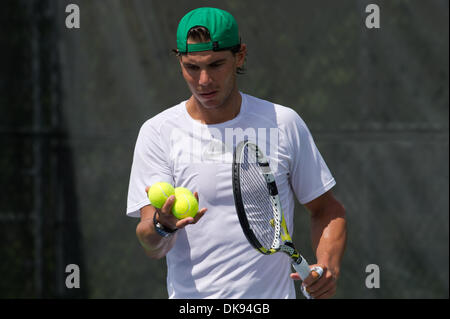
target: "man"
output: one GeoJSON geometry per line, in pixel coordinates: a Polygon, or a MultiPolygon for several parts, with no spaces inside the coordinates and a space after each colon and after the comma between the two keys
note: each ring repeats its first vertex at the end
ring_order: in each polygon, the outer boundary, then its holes
{"type": "Polygon", "coordinates": [[[317,149],[306,125],[292,109],[261,100],[240,92],[237,86],[237,73],[242,70],[248,49],[240,40],[236,20],[227,12],[213,8],[200,8],[190,12],[180,21],[177,32],[177,54],[183,76],[192,94],[189,99],[153,117],[142,126],[136,144],[129,186],[127,215],[141,218],[136,230],[137,236],[147,255],[153,258],[167,257],[168,270],[167,281],[169,298],[295,298],[294,280],[300,279],[297,273],[291,274],[290,261],[286,254],[262,255],[251,248],[240,227],[234,204],[231,173],[231,156],[234,146],[248,134],[268,145],[270,164],[274,170],[286,219],[292,231],[294,196],[311,211],[312,242],[317,258],[317,262],[324,270],[323,276],[315,281],[310,275],[303,283],[313,298],[328,298],[334,295],[346,239],[344,209],[329,190],[335,185],[335,181],[317,149]],[[166,181],[177,187],[185,187],[193,191],[201,208],[196,216],[178,220],[171,213],[174,197],[170,196],[161,209],[153,208],[145,193],[154,182],[166,181]]]}

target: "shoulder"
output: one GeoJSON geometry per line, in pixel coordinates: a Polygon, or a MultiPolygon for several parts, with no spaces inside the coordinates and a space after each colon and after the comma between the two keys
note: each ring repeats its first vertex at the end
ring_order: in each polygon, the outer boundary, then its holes
{"type": "Polygon", "coordinates": [[[177,121],[180,117],[184,115],[183,109],[184,102],[179,103],[179,104],[172,106],[161,112],[157,114],[143,123],[140,129],[140,134],[153,134],[158,133],[162,131],[167,127],[171,127],[173,121],[177,121]]]}
{"type": "Polygon", "coordinates": [[[297,112],[289,106],[285,106],[280,104],[255,97],[244,93],[244,95],[247,101],[248,109],[248,113],[253,116],[263,118],[267,120],[271,121],[279,127],[294,125],[299,126],[306,126],[303,120],[297,112]]]}

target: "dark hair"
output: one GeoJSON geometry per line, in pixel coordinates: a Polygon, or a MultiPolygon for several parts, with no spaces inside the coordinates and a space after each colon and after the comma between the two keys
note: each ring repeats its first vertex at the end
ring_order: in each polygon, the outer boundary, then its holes
{"type": "MultiPolygon", "coordinates": [[[[209,30],[202,26],[198,26],[191,28],[188,33],[187,38],[195,41],[202,42],[207,42],[211,40],[209,30]]],[[[234,56],[236,54],[241,50],[241,45],[239,44],[237,45],[223,50],[228,50],[232,52],[234,56]]],[[[238,67],[236,71],[238,75],[239,74],[245,74],[245,68],[243,67],[238,67]]],[[[176,49],[171,50],[178,56],[186,55],[187,53],[180,52],[176,49]]]]}

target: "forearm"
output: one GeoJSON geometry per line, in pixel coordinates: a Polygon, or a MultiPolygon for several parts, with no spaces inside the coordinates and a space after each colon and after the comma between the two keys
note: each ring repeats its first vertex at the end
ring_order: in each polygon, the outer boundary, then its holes
{"type": "Polygon", "coordinates": [[[177,232],[172,236],[167,237],[163,237],[156,232],[153,221],[153,215],[155,212],[154,208],[150,206],[151,207],[146,208],[145,217],[146,218],[142,218],[136,229],[136,233],[139,241],[141,245],[144,249],[146,253],[149,257],[157,259],[162,258],[168,253],[175,243],[177,235],[177,232]]]}
{"type": "Polygon", "coordinates": [[[336,278],[339,276],[341,262],[344,252],[346,244],[346,230],[345,209],[337,200],[333,205],[327,206],[327,208],[312,215],[311,220],[311,230],[313,248],[315,251],[317,259],[317,263],[324,265],[331,271],[336,278]]]}

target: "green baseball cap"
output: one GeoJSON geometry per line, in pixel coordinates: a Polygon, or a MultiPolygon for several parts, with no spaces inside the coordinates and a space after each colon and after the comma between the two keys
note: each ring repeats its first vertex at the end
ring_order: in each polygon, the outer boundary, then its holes
{"type": "Polygon", "coordinates": [[[207,51],[211,50],[216,51],[227,49],[240,44],[240,40],[237,22],[231,14],[226,11],[220,9],[208,7],[203,7],[191,11],[182,18],[178,26],[177,33],[177,48],[180,53],[207,51]],[[205,27],[210,32],[211,41],[205,43],[187,44],[187,37],[188,33],[192,28],[199,26],[205,27]]]}

